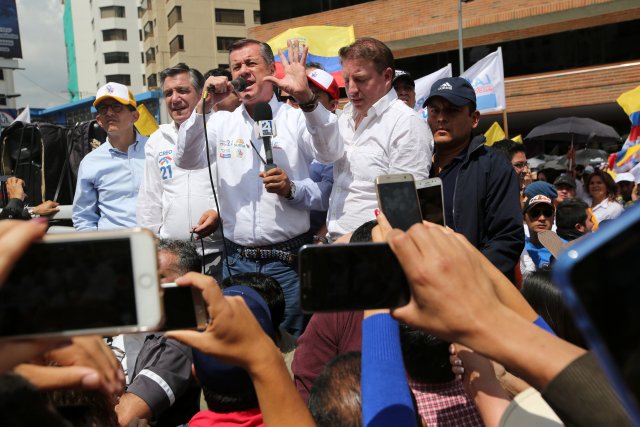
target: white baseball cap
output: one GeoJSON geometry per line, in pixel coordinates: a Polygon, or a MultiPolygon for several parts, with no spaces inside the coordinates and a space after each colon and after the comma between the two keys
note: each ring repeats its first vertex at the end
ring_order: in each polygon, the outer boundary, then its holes
{"type": "Polygon", "coordinates": [[[130,105],[135,108],[137,104],[131,91],[126,86],[119,83],[109,82],[101,87],[97,92],[95,101],[92,103],[95,108],[99,103],[108,98],[112,98],[124,105],[130,105]]]}
{"type": "Polygon", "coordinates": [[[626,172],[622,173],[618,173],[616,176],[615,181],[616,184],[620,182],[626,181],[628,182],[635,183],[635,177],[632,173],[626,172]]]}

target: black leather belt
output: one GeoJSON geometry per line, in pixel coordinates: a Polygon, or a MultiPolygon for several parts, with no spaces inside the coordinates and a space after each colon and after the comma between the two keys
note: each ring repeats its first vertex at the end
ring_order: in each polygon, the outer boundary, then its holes
{"type": "Polygon", "coordinates": [[[256,260],[259,259],[275,259],[293,265],[296,263],[298,249],[305,244],[312,243],[313,238],[312,233],[306,233],[284,242],[272,245],[256,247],[246,247],[235,243],[227,239],[224,241],[227,251],[239,254],[243,258],[256,260]]]}

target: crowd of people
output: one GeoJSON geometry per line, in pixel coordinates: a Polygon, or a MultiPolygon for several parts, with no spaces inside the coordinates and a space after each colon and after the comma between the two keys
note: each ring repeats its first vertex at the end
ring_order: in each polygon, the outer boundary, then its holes
{"type": "MultiPolygon", "coordinates": [[[[605,225],[638,200],[640,174],[618,174],[615,179],[599,168],[568,170],[551,183],[532,176],[523,145],[506,140],[489,148],[476,132],[480,116],[473,87],[462,77],[443,78],[434,83],[424,104],[427,122],[415,110],[415,83],[409,74],[395,69],[391,49],[374,38],[361,38],[339,50],[348,104],[339,110],[339,89],[335,78],[318,64],[307,63],[307,48],[295,40],[279,57],[285,73],[277,77],[274,54],[267,43],[249,39],[238,40],[229,49],[230,70],[211,70],[204,75],[183,63],[160,72],[160,85],[171,120],[147,138],[136,131],[137,103],[129,88],[111,81],[99,89],[93,104],[108,140],[81,161],[73,207],[73,225],[77,231],[146,227],[158,236],[159,281],[192,287],[202,294],[210,318],[204,330],[132,335],[0,342],[0,397],[4,425],[312,426],[529,425],[631,425],[630,419],[571,319],[548,273],[558,249],[549,244],[549,232],[564,245],[605,225]],[[305,243],[388,242],[405,272],[413,295],[408,305],[387,310],[306,314],[301,311],[297,252],[305,243]],[[410,173],[416,179],[441,178],[446,227],[424,222],[404,231],[392,229],[378,206],[374,181],[379,175],[410,173]],[[267,104],[276,130],[269,153],[256,127],[257,113],[267,104]],[[69,415],[68,407],[84,407],[83,417],[69,415]]],[[[13,191],[3,217],[34,220],[0,222],[0,284],[25,249],[47,231],[47,217],[57,208],[48,202],[27,213],[19,192],[20,180],[13,178],[6,185],[13,191]]]]}

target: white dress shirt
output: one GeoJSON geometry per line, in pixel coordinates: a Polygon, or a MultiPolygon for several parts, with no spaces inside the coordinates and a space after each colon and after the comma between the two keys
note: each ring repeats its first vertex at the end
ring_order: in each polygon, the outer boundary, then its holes
{"type": "Polygon", "coordinates": [[[622,205],[616,201],[612,201],[606,198],[604,200],[594,207],[592,208],[592,212],[595,217],[599,223],[603,221],[617,218],[624,210],[622,205]]]}
{"type": "MultiPolygon", "coordinates": [[[[267,192],[258,173],[264,170],[264,165],[256,150],[265,158],[263,143],[254,130],[254,121],[242,105],[233,112],[220,111],[207,116],[207,132],[211,162],[217,162],[219,199],[225,237],[239,245],[254,247],[280,243],[309,231],[309,209],[293,205],[279,195],[267,192]]],[[[309,178],[309,166],[315,157],[324,159],[335,157],[337,138],[323,140],[317,136],[313,137],[307,129],[307,119],[312,117],[318,126],[335,127],[336,117],[320,106],[310,113],[304,113],[300,110],[278,102],[274,96],[269,103],[272,110],[277,134],[271,140],[274,162],[293,180],[303,180],[309,178]]],[[[208,166],[203,127],[203,116],[194,112],[190,118],[180,126],[175,159],[177,166],[187,169],[195,169],[208,166]]]]}
{"type": "MultiPolygon", "coordinates": [[[[145,148],[145,158],[144,175],[137,199],[136,215],[138,225],[150,229],[161,238],[187,240],[192,240],[191,230],[197,225],[200,218],[205,211],[216,208],[209,177],[209,167],[193,170],[186,170],[178,167],[175,163],[174,154],[178,137],[178,129],[173,121],[169,124],[164,124],[148,138],[145,148]]],[[[206,254],[222,252],[222,238],[219,230],[203,239],[206,254]]],[[[211,171],[215,183],[216,171],[214,162],[211,171]]],[[[196,248],[200,251],[199,243],[196,248]]]]}
{"type": "MultiPolygon", "coordinates": [[[[354,119],[355,112],[352,105],[348,104],[338,120],[339,130],[339,155],[335,158],[320,158],[326,162],[334,161],[334,182],[329,204],[327,221],[330,237],[334,239],[353,231],[362,224],[375,218],[374,210],[378,207],[375,185],[375,178],[380,175],[403,173],[412,173],[416,181],[428,178],[432,159],[433,136],[429,128],[417,113],[397,98],[396,90],[392,89],[369,109],[366,116],[356,129],[354,119]]],[[[326,136],[328,141],[332,136],[332,129],[325,127],[314,128],[315,131],[326,136]]]]}

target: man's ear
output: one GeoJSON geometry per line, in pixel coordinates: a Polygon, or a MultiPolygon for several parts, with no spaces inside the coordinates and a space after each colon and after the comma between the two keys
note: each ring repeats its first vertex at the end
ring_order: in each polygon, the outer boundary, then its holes
{"type": "Polygon", "coordinates": [[[96,116],[96,120],[98,124],[102,127],[103,127],[103,122],[102,122],[100,114],[99,114],[97,115],[96,116]]]}
{"type": "Polygon", "coordinates": [[[334,99],[333,98],[330,102],[330,111],[334,114],[339,105],[339,101],[334,99]]]}
{"type": "Polygon", "coordinates": [[[140,114],[137,110],[137,109],[133,111],[132,110],[132,115],[135,123],[139,118],[140,116],[140,114]]]}
{"type": "Polygon", "coordinates": [[[587,232],[587,230],[586,225],[585,225],[578,223],[574,226],[576,230],[583,234],[587,232]]]}
{"type": "Polygon", "coordinates": [[[480,117],[480,112],[477,110],[471,114],[472,120],[472,128],[474,128],[474,129],[478,126],[480,117]]]}
{"type": "Polygon", "coordinates": [[[389,90],[391,88],[394,75],[394,73],[391,67],[387,67],[382,73],[385,80],[385,85],[388,85],[389,90]]]}

